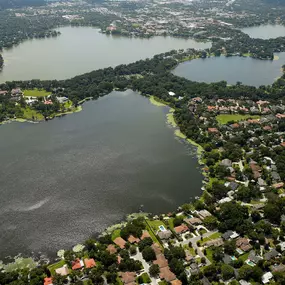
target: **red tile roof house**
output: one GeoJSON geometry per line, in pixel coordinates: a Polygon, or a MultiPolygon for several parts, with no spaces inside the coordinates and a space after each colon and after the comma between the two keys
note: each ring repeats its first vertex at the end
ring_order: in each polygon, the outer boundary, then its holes
{"type": "Polygon", "coordinates": [[[181,234],[187,232],[189,230],[187,226],[184,224],[181,225],[174,228],[174,229],[176,233],[177,234],[181,234]]]}
{"type": "Polygon", "coordinates": [[[80,268],[84,267],[84,265],[83,261],[78,258],[76,260],[72,262],[72,270],[82,269],[80,268]]]}
{"type": "Polygon", "coordinates": [[[126,284],[130,285],[132,284],[136,284],[135,281],[136,277],[136,273],[134,272],[120,272],[119,275],[120,276],[123,283],[126,284]]]}
{"type": "Polygon", "coordinates": [[[169,267],[167,266],[168,267],[160,268],[160,275],[159,273],[160,278],[165,280],[166,282],[170,282],[176,279],[176,275],[172,272],[171,272],[169,267]]]}
{"type": "Polygon", "coordinates": [[[44,279],[44,285],[53,285],[52,282],[52,278],[51,277],[47,277],[45,278],[44,279]]]}
{"type": "Polygon", "coordinates": [[[5,95],[9,92],[4,90],[2,90],[4,91],[0,90],[0,95],[5,95]]]}
{"type": "Polygon", "coordinates": [[[176,279],[177,280],[171,281],[171,285],[182,285],[182,282],[180,280],[176,279]]]}
{"type": "Polygon", "coordinates": [[[154,251],[156,255],[156,256],[162,253],[162,250],[160,246],[158,245],[160,244],[155,243],[151,245],[151,247],[154,251]]]}
{"type": "Polygon", "coordinates": [[[218,134],[219,132],[220,131],[216,128],[208,128],[208,132],[211,133],[213,133],[218,134]]]}
{"type": "Polygon", "coordinates": [[[153,261],[153,264],[156,264],[161,268],[168,266],[168,262],[164,255],[162,254],[160,254],[156,256],[156,260],[153,261]]]}
{"type": "Polygon", "coordinates": [[[126,241],[120,237],[117,237],[113,242],[122,249],[126,248],[125,247],[126,241]]]}
{"type": "Polygon", "coordinates": [[[151,238],[150,233],[149,235],[148,231],[144,230],[142,235],[140,239],[142,240],[146,238],[151,238]]]}
{"type": "Polygon", "coordinates": [[[128,240],[131,244],[136,243],[137,243],[141,240],[138,238],[136,238],[132,235],[130,235],[128,239],[128,240]]]}
{"type": "Polygon", "coordinates": [[[106,250],[111,254],[113,254],[117,253],[117,251],[116,247],[112,244],[108,245],[108,246],[106,250]]]}
{"type": "Polygon", "coordinates": [[[92,268],[96,266],[96,263],[94,259],[93,258],[89,259],[85,258],[84,261],[86,269],[87,268],[92,268]]]}
{"type": "Polygon", "coordinates": [[[282,114],[278,113],[277,115],[276,113],[276,118],[280,119],[284,119],[285,118],[285,114],[282,114]]]}

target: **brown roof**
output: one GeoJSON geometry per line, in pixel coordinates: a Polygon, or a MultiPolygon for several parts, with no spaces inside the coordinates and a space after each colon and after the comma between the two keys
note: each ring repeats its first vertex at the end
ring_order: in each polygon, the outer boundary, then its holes
{"type": "Polygon", "coordinates": [[[235,123],[230,126],[233,128],[239,128],[241,126],[237,123],[235,123]]]}
{"type": "Polygon", "coordinates": [[[84,261],[86,269],[87,268],[92,268],[96,266],[96,263],[94,259],[93,258],[89,259],[85,258],[84,261]]]}
{"type": "Polygon", "coordinates": [[[258,164],[251,162],[249,165],[252,171],[260,171],[258,172],[262,171],[262,169],[258,164]]]}
{"type": "Polygon", "coordinates": [[[252,246],[249,244],[242,244],[240,247],[240,249],[246,252],[250,250],[251,248],[252,250],[252,246]]]}
{"type": "Polygon", "coordinates": [[[137,243],[141,240],[138,238],[136,238],[132,235],[130,235],[128,239],[129,242],[132,243],[137,243]]]}
{"type": "Polygon", "coordinates": [[[181,225],[174,228],[174,229],[177,234],[183,233],[189,230],[187,226],[184,224],[181,225]]]}
{"type": "Polygon", "coordinates": [[[272,185],[274,187],[272,188],[278,189],[283,187],[284,185],[284,183],[282,182],[278,183],[276,183],[272,185]]]}
{"type": "Polygon", "coordinates": [[[176,280],[171,281],[171,285],[182,285],[182,282],[180,280],[176,279],[176,280]]]}
{"type": "Polygon", "coordinates": [[[261,173],[257,171],[253,171],[254,180],[255,179],[257,179],[261,177],[261,173]]]}
{"type": "Polygon", "coordinates": [[[285,147],[285,142],[282,142],[280,145],[284,147],[285,147]]]}
{"type": "Polygon", "coordinates": [[[219,133],[219,130],[216,128],[208,128],[208,132],[213,133],[219,133]]]}
{"type": "Polygon", "coordinates": [[[156,255],[156,256],[162,253],[162,249],[161,248],[159,245],[160,244],[155,243],[151,245],[151,246],[154,251],[156,255]]]}
{"type": "Polygon", "coordinates": [[[161,279],[165,279],[168,282],[170,282],[176,279],[176,275],[172,272],[171,272],[169,267],[168,266],[166,267],[160,268],[160,273],[159,275],[161,279]]]}
{"type": "Polygon", "coordinates": [[[264,130],[272,130],[272,127],[267,125],[268,126],[264,126],[263,129],[264,130]]]}
{"type": "Polygon", "coordinates": [[[194,258],[189,251],[190,250],[185,250],[185,259],[186,261],[190,261],[194,258]]]}
{"type": "Polygon", "coordinates": [[[224,244],[223,240],[222,238],[218,238],[216,239],[210,240],[206,242],[205,242],[204,246],[206,247],[215,246],[220,246],[224,244]]]}
{"type": "Polygon", "coordinates": [[[183,220],[187,223],[193,225],[198,224],[202,224],[202,223],[201,219],[194,217],[193,218],[185,219],[183,220]]]}
{"type": "Polygon", "coordinates": [[[121,272],[120,271],[119,276],[121,276],[121,278],[124,284],[130,284],[131,282],[135,282],[136,274],[135,272],[121,272]]]}
{"type": "Polygon", "coordinates": [[[142,236],[141,235],[141,240],[145,239],[146,238],[151,238],[151,237],[147,230],[144,230],[142,236]]]}
{"type": "Polygon", "coordinates": [[[160,254],[156,256],[157,259],[153,261],[153,263],[159,265],[160,269],[161,268],[168,266],[168,262],[164,255],[162,254],[160,254]]]}
{"type": "Polygon", "coordinates": [[[249,240],[246,238],[238,238],[236,241],[236,246],[239,247],[243,244],[249,244],[249,240]]]}
{"type": "Polygon", "coordinates": [[[125,247],[126,241],[120,237],[118,237],[112,241],[122,249],[126,248],[125,247]]]}
{"type": "Polygon", "coordinates": [[[109,251],[110,254],[115,254],[117,251],[116,247],[112,244],[108,245],[108,246],[106,250],[109,251]]]}

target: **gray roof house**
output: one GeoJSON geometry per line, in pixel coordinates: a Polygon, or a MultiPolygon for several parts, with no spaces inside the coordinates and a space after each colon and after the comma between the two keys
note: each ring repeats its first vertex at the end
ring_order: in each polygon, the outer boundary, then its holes
{"type": "Polygon", "coordinates": [[[272,249],[272,250],[264,254],[264,259],[268,261],[269,260],[278,256],[279,254],[276,249],[272,249]]]}
{"type": "Polygon", "coordinates": [[[228,159],[223,159],[220,163],[220,165],[227,167],[231,167],[232,165],[232,161],[228,159]]]}
{"type": "Polygon", "coordinates": [[[162,231],[158,232],[157,236],[158,235],[160,239],[165,240],[163,239],[168,239],[172,236],[172,232],[169,230],[165,230],[167,231],[162,231]]]}

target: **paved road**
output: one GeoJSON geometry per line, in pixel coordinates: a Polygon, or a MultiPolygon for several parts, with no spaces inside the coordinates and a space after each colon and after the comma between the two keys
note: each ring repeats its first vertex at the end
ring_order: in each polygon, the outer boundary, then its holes
{"type": "MultiPolygon", "coordinates": [[[[185,240],[179,243],[182,245],[182,246],[186,244],[190,244],[188,243],[191,242],[194,249],[195,250],[197,250],[197,253],[201,258],[204,257],[206,261],[206,265],[210,265],[211,263],[208,258],[204,255],[203,251],[197,246],[197,242],[201,240],[201,236],[195,236],[195,237],[185,240]]],[[[211,231],[202,235],[204,239],[205,238],[208,237],[217,232],[218,231],[211,231]]]]}

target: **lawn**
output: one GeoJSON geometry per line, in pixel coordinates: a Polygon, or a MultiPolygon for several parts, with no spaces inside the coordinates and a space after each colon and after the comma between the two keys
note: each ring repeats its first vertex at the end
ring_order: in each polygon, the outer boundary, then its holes
{"type": "Polygon", "coordinates": [[[250,115],[232,114],[221,114],[216,116],[216,120],[217,120],[219,124],[226,124],[231,121],[235,121],[236,122],[248,119],[248,118],[257,119],[261,117],[257,115],[250,115]]]}
{"type": "Polygon", "coordinates": [[[24,119],[29,120],[35,120],[39,121],[44,119],[44,116],[43,115],[28,107],[27,107],[23,109],[24,114],[23,117],[24,119]]]}
{"type": "Polygon", "coordinates": [[[156,243],[160,244],[160,243],[154,233],[152,229],[149,224],[150,221],[148,220],[145,221],[146,225],[146,229],[150,235],[154,243],[156,243]]]}
{"type": "Polygon", "coordinates": [[[120,237],[120,234],[121,230],[119,229],[117,229],[113,231],[112,234],[112,238],[111,236],[112,240],[113,240],[117,238],[118,237],[120,237]]]}
{"type": "Polygon", "coordinates": [[[249,252],[244,254],[238,257],[242,260],[243,260],[244,263],[248,258],[249,254],[249,252]]]}
{"type": "Polygon", "coordinates": [[[24,96],[39,97],[43,97],[51,94],[49,93],[51,92],[48,92],[45,90],[34,88],[36,89],[27,89],[22,92],[24,92],[24,96]]]}
{"type": "Polygon", "coordinates": [[[157,220],[148,220],[148,223],[156,233],[157,230],[159,230],[159,226],[161,226],[161,225],[165,227],[166,230],[167,228],[167,227],[163,221],[157,220]]]}
{"type": "Polygon", "coordinates": [[[49,265],[48,268],[53,276],[55,274],[55,270],[61,267],[65,264],[65,261],[63,260],[59,261],[59,262],[49,265]]]}
{"type": "Polygon", "coordinates": [[[144,273],[137,278],[137,280],[139,284],[143,284],[150,283],[151,281],[151,280],[148,274],[146,272],[144,273]]]}
{"type": "Polygon", "coordinates": [[[208,241],[211,240],[216,239],[221,237],[221,233],[217,232],[218,233],[215,233],[211,235],[210,236],[203,239],[203,241],[201,241],[201,244],[203,244],[208,241]]]}
{"type": "Polygon", "coordinates": [[[213,252],[211,248],[207,248],[206,251],[206,256],[209,260],[212,264],[213,262],[213,252]]]}

